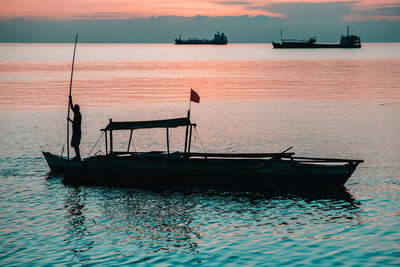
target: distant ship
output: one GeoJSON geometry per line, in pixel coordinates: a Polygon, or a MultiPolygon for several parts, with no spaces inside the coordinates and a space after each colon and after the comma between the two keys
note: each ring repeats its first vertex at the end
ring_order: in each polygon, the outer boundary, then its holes
{"type": "Polygon", "coordinates": [[[190,38],[186,40],[182,40],[180,35],[179,38],[180,39],[175,39],[175,44],[177,45],[184,44],[188,44],[193,45],[191,44],[200,45],[208,44],[217,45],[224,45],[228,43],[228,40],[225,34],[217,32],[212,40],[202,39],[193,38],[193,39],[190,38]]]}
{"type": "Polygon", "coordinates": [[[361,48],[361,40],[359,36],[354,35],[350,35],[349,30],[349,25],[347,28],[347,36],[341,36],[340,43],[337,44],[333,43],[316,43],[316,38],[315,36],[307,40],[284,39],[282,39],[282,31],[280,31],[281,35],[281,42],[279,43],[272,42],[274,48],[361,48]]]}

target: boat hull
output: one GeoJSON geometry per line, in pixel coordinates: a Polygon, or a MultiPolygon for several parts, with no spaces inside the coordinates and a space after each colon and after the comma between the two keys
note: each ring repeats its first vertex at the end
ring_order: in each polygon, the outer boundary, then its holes
{"type": "MultiPolygon", "coordinates": [[[[304,42],[306,43],[300,42],[288,42],[278,43],[272,42],[274,48],[289,48],[287,49],[293,48],[291,49],[302,48],[310,49],[313,48],[341,48],[343,47],[339,44],[328,44],[330,43],[323,44],[304,42]]],[[[353,47],[356,48],[360,48],[358,47],[353,47]]]]}
{"type": "Polygon", "coordinates": [[[215,159],[193,158],[167,158],[135,157],[99,156],[86,159],[82,161],[69,161],[64,157],[57,156],[47,152],[43,153],[52,172],[64,175],[64,182],[70,184],[88,184],[122,186],[155,186],[188,185],[208,186],[212,187],[245,186],[261,187],[278,185],[335,186],[343,186],[354,171],[357,165],[349,164],[334,165],[330,164],[307,164],[291,160],[279,159],[215,159]]]}
{"type": "Polygon", "coordinates": [[[176,45],[225,45],[229,42],[226,41],[222,41],[206,40],[182,40],[176,39],[175,42],[176,45]]]}
{"type": "Polygon", "coordinates": [[[351,45],[347,45],[323,43],[320,44],[316,43],[295,43],[297,42],[278,43],[272,42],[273,48],[278,49],[300,49],[304,48],[305,49],[324,48],[350,48],[348,49],[357,48],[361,48],[361,44],[351,45]]]}

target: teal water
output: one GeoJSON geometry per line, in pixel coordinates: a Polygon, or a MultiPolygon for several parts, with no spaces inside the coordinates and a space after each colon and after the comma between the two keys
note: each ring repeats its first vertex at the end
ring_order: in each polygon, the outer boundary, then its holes
{"type": "MultiPolygon", "coordinates": [[[[2,266],[41,265],[108,265],[129,264],[181,266],[197,265],[202,266],[269,266],[274,265],[313,266],[400,266],[400,260],[400,103],[400,44],[364,46],[361,50],[285,51],[272,50],[268,45],[230,45],[225,50],[218,47],[191,47],[180,50],[170,45],[78,45],[78,49],[73,92],[74,100],[81,105],[83,120],[82,154],[87,156],[110,117],[116,120],[135,120],[168,118],[185,115],[188,105],[187,99],[190,86],[201,95],[201,104],[192,104],[192,118],[198,125],[198,131],[205,150],[209,152],[278,152],[290,147],[300,156],[359,158],[364,160],[342,190],[331,192],[257,192],[183,188],[172,190],[153,190],[104,187],[70,187],[63,184],[60,177],[49,175],[41,150],[60,153],[65,142],[66,94],[68,90],[72,50],[70,45],[4,45],[0,46],[0,194],[0,262],[2,266]]],[[[137,131],[134,137],[137,150],[158,150],[165,148],[165,132],[161,130],[137,131]]],[[[183,150],[183,131],[173,130],[170,137],[173,150],[183,150]]],[[[117,147],[124,148],[129,135],[120,134],[115,137],[117,147]]],[[[193,151],[202,151],[200,140],[195,137],[193,151]]],[[[102,139],[93,152],[105,151],[102,139]]]]}

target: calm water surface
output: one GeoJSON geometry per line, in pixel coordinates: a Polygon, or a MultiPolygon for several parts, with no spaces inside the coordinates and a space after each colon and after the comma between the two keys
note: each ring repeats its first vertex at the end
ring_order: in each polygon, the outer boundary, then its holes
{"type": "MultiPolygon", "coordinates": [[[[220,266],[226,264],[237,266],[247,265],[382,266],[400,266],[400,44],[367,44],[358,50],[329,49],[325,50],[273,50],[269,44],[238,44],[221,47],[204,46],[144,45],[118,45],[78,44],[73,92],[74,101],[80,104],[83,116],[82,155],[88,155],[110,117],[116,120],[138,120],[167,118],[185,115],[188,105],[189,88],[195,89],[201,95],[201,104],[192,104],[192,119],[199,125],[193,151],[202,151],[201,140],[207,152],[279,152],[292,145],[299,156],[359,158],[365,160],[347,183],[345,189],[332,192],[236,192],[206,189],[152,190],[103,187],[72,187],[63,185],[60,177],[49,175],[41,150],[60,154],[66,139],[65,120],[73,44],[1,44],[0,49],[0,212],[0,262],[2,266],[39,265],[127,264],[220,266]]],[[[135,150],[159,150],[165,147],[165,131],[156,129],[134,133],[135,150]]],[[[171,132],[172,150],[183,150],[184,132],[176,128],[171,132]]],[[[129,136],[123,133],[116,136],[116,147],[124,148],[129,136]]],[[[102,138],[92,153],[101,153],[104,145],[102,138]]]]}

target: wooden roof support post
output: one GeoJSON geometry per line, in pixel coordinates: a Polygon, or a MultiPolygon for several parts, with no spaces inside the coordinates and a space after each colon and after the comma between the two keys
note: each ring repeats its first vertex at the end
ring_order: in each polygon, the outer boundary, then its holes
{"type": "Polygon", "coordinates": [[[188,149],[188,155],[190,153],[191,143],[192,133],[192,129],[193,125],[191,123],[190,128],[189,134],[188,149]]]}
{"type": "Polygon", "coordinates": [[[106,155],[108,154],[108,147],[107,136],[107,132],[105,129],[105,141],[106,155]]]}
{"type": "Polygon", "coordinates": [[[130,131],[130,136],[128,144],[127,152],[129,152],[131,142],[132,138],[133,130],[130,131]]]}
{"type": "Polygon", "coordinates": [[[167,150],[168,158],[170,158],[170,154],[169,143],[169,129],[167,126],[166,130],[167,144],[167,150]]]}
{"type": "MultiPolygon", "coordinates": [[[[108,131],[110,132],[110,154],[114,153],[113,152],[113,141],[112,130],[108,131]]],[[[112,122],[112,119],[110,117],[109,121],[111,125],[112,122]]]]}
{"type": "MultiPolygon", "coordinates": [[[[186,126],[185,141],[184,153],[186,154],[187,152],[188,139],[188,135],[189,125],[187,125],[186,126]]],[[[189,124],[190,124],[190,109],[189,108],[187,115],[188,120],[189,118],[189,124]]]]}
{"type": "Polygon", "coordinates": [[[188,135],[188,126],[186,126],[185,141],[184,151],[185,155],[187,151],[187,147],[188,135]]]}

